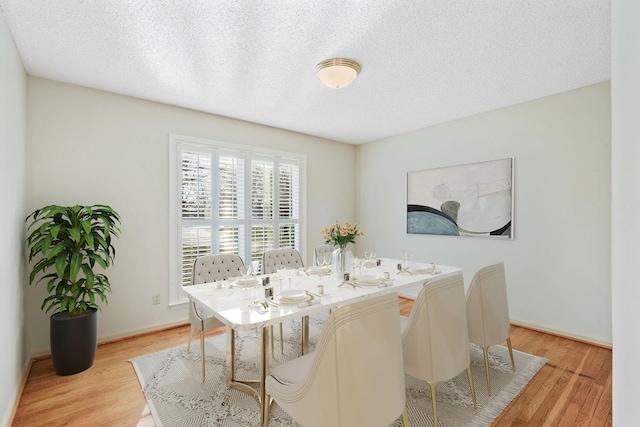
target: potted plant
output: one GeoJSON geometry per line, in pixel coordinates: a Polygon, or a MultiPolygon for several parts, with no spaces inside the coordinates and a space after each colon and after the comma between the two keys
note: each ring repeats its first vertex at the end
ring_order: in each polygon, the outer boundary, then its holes
{"type": "Polygon", "coordinates": [[[57,375],[71,375],[88,369],[93,363],[97,345],[97,319],[98,301],[108,304],[107,293],[111,292],[110,282],[102,272],[112,264],[116,253],[111,240],[120,236],[120,217],[111,207],[103,205],[67,207],[52,205],[36,210],[25,219],[30,222],[27,242],[29,249],[29,262],[37,258],[29,277],[29,285],[45,281],[48,294],[40,307],[47,312],[54,311],[50,318],[50,340],[52,359],[57,375]]]}

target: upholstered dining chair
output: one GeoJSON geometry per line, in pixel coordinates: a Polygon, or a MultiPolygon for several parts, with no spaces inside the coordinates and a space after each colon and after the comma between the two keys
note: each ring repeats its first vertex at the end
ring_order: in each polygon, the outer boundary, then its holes
{"type": "Polygon", "coordinates": [[[465,297],[462,273],[433,280],[424,284],[414,303],[409,318],[401,317],[402,329],[402,339],[405,373],[413,377],[426,381],[430,385],[434,425],[438,425],[436,398],[436,386],[438,382],[454,378],[466,369],[475,408],[476,404],[475,391],[470,366],[470,353],[465,306],[465,297]]]}
{"type": "MultiPolygon", "coordinates": [[[[192,285],[223,280],[241,275],[240,271],[244,265],[243,261],[238,255],[232,254],[214,254],[198,257],[194,262],[191,281],[192,285]]],[[[200,332],[200,346],[202,366],[202,381],[205,382],[205,365],[204,332],[213,329],[225,326],[221,321],[214,317],[204,317],[201,311],[196,306],[192,300],[189,305],[189,319],[191,326],[188,342],[188,351],[190,351],[190,347],[193,335],[197,328],[200,332]]],[[[227,328],[227,333],[235,333],[232,329],[227,328]]]]}
{"type": "Polygon", "coordinates": [[[484,354],[485,370],[489,395],[492,395],[488,358],[488,350],[490,346],[500,344],[506,341],[510,356],[513,372],[515,372],[514,356],[510,338],[510,321],[507,297],[504,263],[498,263],[484,267],[477,271],[472,280],[466,294],[466,306],[469,336],[470,342],[482,347],[484,354]]]}
{"type": "MultiPolygon", "coordinates": [[[[304,267],[301,255],[297,250],[290,248],[281,248],[264,251],[263,255],[262,266],[262,274],[269,274],[276,273],[276,266],[283,265],[290,269],[296,269],[304,267]]],[[[282,324],[279,324],[279,332],[281,337],[280,346],[281,354],[283,351],[283,339],[282,341],[283,329],[282,324]]],[[[271,327],[271,336],[273,337],[273,327],[271,327]]],[[[273,354],[273,338],[271,345],[273,354]]]]}
{"type": "MultiPolygon", "coordinates": [[[[238,255],[232,254],[214,254],[199,257],[195,260],[192,272],[192,284],[208,283],[221,280],[241,276],[241,269],[245,266],[242,260],[238,255]]],[[[204,332],[213,329],[225,326],[221,321],[214,317],[204,317],[201,312],[196,306],[194,302],[190,302],[189,320],[191,325],[191,330],[189,336],[187,349],[189,352],[193,334],[197,328],[200,332],[200,342],[202,366],[202,381],[205,382],[204,332]]],[[[270,330],[271,353],[274,353],[274,342],[273,326],[270,330]]],[[[282,324],[280,324],[280,343],[281,352],[283,352],[283,331],[282,324]]],[[[227,328],[227,334],[236,333],[232,329],[227,328]]]]}
{"type": "Polygon", "coordinates": [[[276,265],[283,265],[290,269],[296,269],[304,267],[301,255],[297,250],[290,248],[280,248],[266,251],[263,253],[262,274],[270,274],[276,272],[276,265]]]}
{"type": "Polygon", "coordinates": [[[265,381],[266,393],[264,408],[264,426],[268,427],[270,412],[271,398],[296,421],[306,427],[349,426],[386,427],[401,415],[404,427],[409,425],[406,407],[406,397],[400,333],[398,296],[394,293],[371,298],[337,308],[327,319],[320,334],[315,351],[287,362],[273,369],[265,381]]]}
{"type": "Polygon", "coordinates": [[[327,254],[332,255],[333,251],[337,249],[337,247],[331,245],[325,244],[321,245],[319,245],[314,248],[314,262],[317,266],[321,265],[321,259],[320,257],[325,255],[327,254]]]}

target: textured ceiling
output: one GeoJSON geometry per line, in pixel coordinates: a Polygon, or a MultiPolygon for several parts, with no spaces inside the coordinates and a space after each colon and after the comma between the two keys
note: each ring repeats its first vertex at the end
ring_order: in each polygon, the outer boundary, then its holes
{"type": "Polygon", "coordinates": [[[281,0],[242,1],[206,0],[0,0],[0,4],[26,70],[30,75],[61,81],[355,144],[372,141],[440,123],[601,82],[610,79],[610,0],[421,0],[417,1],[281,0]],[[351,85],[340,90],[328,89],[316,78],[315,67],[322,60],[341,56],[358,61],[363,71],[351,85]]]}

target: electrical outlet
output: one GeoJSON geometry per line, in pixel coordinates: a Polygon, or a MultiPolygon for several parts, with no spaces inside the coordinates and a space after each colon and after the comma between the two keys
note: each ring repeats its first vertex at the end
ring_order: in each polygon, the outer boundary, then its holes
{"type": "Polygon", "coordinates": [[[160,304],[160,294],[155,294],[153,295],[152,296],[152,303],[153,305],[157,305],[160,304]]]}

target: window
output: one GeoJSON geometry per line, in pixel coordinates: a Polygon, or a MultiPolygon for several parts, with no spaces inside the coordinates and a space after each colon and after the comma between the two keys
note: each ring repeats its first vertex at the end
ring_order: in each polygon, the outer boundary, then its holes
{"type": "Polygon", "coordinates": [[[305,156],[258,149],[170,134],[170,202],[171,206],[170,225],[171,229],[170,240],[171,253],[170,260],[171,287],[170,304],[174,305],[186,301],[181,289],[191,283],[191,271],[194,260],[200,256],[213,253],[229,253],[238,254],[246,264],[252,262],[261,270],[262,255],[265,250],[282,247],[302,248],[302,196],[305,156]]]}

